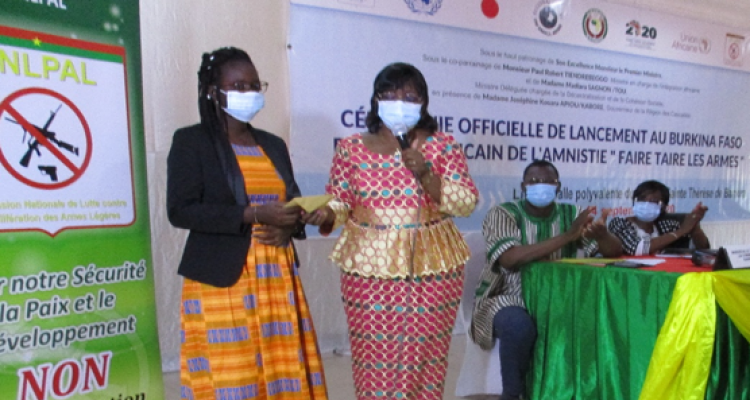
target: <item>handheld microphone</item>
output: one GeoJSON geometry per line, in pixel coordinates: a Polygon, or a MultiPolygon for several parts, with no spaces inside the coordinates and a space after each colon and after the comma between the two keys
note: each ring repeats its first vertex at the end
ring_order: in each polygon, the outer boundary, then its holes
{"type": "Polygon", "coordinates": [[[407,136],[409,128],[403,123],[399,123],[394,125],[392,131],[399,143],[402,150],[410,147],[409,140],[407,136]]]}

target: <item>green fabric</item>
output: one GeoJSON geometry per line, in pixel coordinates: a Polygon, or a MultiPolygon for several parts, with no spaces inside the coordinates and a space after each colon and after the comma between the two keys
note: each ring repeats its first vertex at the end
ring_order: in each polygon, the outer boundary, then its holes
{"type": "Polygon", "coordinates": [[[717,306],[717,325],[713,360],[712,367],[706,390],[706,400],[750,399],[750,347],[747,341],[728,316],[721,308],[717,306]]]}
{"type": "MultiPolygon", "coordinates": [[[[545,262],[532,264],[522,270],[523,293],[529,311],[537,325],[538,335],[528,380],[528,398],[539,400],[575,399],[580,400],[622,399],[635,400],[639,397],[656,339],[665,318],[679,274],[673,273],[545,262]]],[[[748,364],[748,343],[719,309],[723,318],[717,324],[717,344],[705,398],[711,400],[748,399],[750,373],[748,364]]]]}

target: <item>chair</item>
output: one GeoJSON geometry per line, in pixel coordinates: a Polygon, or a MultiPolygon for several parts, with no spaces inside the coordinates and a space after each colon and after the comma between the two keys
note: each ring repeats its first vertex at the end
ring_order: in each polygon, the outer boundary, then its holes
{"type": "Polygon", "coordinates": [[[502,392],[501,368],[499,358],[499,340],[495,340],[495,345],[491,351],[484,351],[479,346],[472,342],[468,335],[466,335],[466,345],[462,364],[456,386],[456,396],[463,397],[486,396],[490,395],[499,396],[502,392]]]}
{"type": "MultiPolygon", "coordinates": [[[[485,262],[483,256],[476,256],[467,262],[465,269],[464,296],[458,317],[463,319],[464,333],[466,337],[466,344],[462,364],[456,386],[455,395],[461,397],[470,397],[474,398],[482,396],[492,396],[495,400],[502,392],[501,371],[499,357],[499,340],[495,340],[495,345],[492,351],[485,351],[472,342],[467,332],[471,319],[470,312],[467,319],[462,309],[464,304],[469,305],[473,304],[473,295],[479,281],[480,275],[485,262]]],[[[473,255],[484,255],[484,240],[480,233],[470,233],[465,236],[473,255]]]]}

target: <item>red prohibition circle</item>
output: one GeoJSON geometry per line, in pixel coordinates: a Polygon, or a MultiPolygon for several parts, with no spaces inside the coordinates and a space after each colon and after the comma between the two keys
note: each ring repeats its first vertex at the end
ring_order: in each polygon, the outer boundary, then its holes
{"type": "MultiPolygon", "coordinates": [[[[59,100],[71,109],[78,118],[81,123],[84,130],[86,145],[86,150],[82,164],[76,169],[72,169],[66,164],[73,174],[70,178],[64,181],[48,184],[34,181],[25,177],[15,170],[5,157],[0,146],[0,162],[10,174],[23,183],[34,188],[49,190],[63,188],[77,181],[83,174],[87,168],[90,161],[92,150],[92,138],[89,126],[79,108],[70,100],[61,94],[46,88],[36,87],[32,87],[19,90],[11,94],[0,102],[0,114],[12,109],[11,104],[13,101],[23,96],[31,94],[38,94],[50,96],[59,100]]],[[[40,143],[53,153],[60,151],[53,149],[48,140],[45,137],[40,143]]]]}

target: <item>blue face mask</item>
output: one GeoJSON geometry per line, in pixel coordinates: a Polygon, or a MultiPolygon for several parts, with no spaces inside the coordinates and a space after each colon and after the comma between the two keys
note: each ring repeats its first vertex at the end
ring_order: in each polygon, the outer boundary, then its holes
{"type": "Polygon", "coordinates": [[[406,102],[399,100],[380,100],[378,103],[378,115],[384,124],[395,134],[403,133],[405,132],[396,132],[406,129],[406,131],[411,130],[419,121],[421,117],[421,112],[422,104],[406,102]]]}
{"type": "Polygon", "coordinates": [[[661,204],[657,203],[636,201],[633,207],[633,211],[636,218],[641,221],[646,222],[651,222],[655,220],[661,213],[661,204]]]}
{"type": "Polygon", "coordinates": [[[227,103],[227,107],[223,108],[226,113],[238,120],[246,123],[253,119],[256,114],[264,107],[265,102],[263,93],[249,91],[245,92],[235,91],[221,91],[226,95],[227,103]]]}
{"type": "Polygon", "coordinates": [[[554,200],[557,193],[557,185],[540,183],[538,184],[527,185],[525,188],[526,192],[526,198],[533,206],[542,208],[551,204],[554,200]]]}

